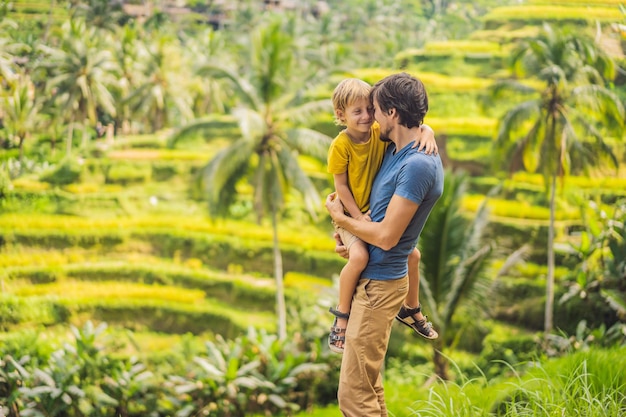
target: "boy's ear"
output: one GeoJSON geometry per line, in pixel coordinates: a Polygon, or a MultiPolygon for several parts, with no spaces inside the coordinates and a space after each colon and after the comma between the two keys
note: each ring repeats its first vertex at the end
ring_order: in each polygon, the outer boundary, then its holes
{"type": "Polygon", "coordinates": [[[343,122],[344,120],[345,122],[344,113],[342,110],[338,109],[337,109],[335,111],[335,117],[339,120],[343,122]]]}

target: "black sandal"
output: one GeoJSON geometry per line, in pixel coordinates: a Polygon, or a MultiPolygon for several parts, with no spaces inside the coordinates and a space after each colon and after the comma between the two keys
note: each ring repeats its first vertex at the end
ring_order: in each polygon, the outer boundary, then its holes
{"type": "Polygon", "coordinates": [[[437,339],[439,335],[433,328],[432,323],[428,321],[426,316],[421,320],[416,320],[413,316],[416,314],[421,312],[421,305],[415,308],[410,309],[403,305],[398,313],[396,317],[397,320],[414,330],[416,333],[425,338],[431,340],[437,339]]]}
{"type": "Polygon", "coordinates": [[[337,326],[337,322],[338,318],[349,319],[349,313],[343,313],[336,309],[331,307],[329,310],[335,317],[332,327],[330,328],[330,332],[328,338],[328,346],[332,352],[342,354],[345,348],[337,346],[337,342],[345,343],[345,334],[346,328],[342,328],[337,326]]]}

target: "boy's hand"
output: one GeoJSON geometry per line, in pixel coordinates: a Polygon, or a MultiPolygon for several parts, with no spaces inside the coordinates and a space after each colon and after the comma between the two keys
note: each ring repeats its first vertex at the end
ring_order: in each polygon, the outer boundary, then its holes
{"type": "Polygon", "coordinates": [[[430,126],[423,124],[420,128],[420,136],[416,140],[413,148],[417,147],[419,151],[423,150],[425,154],[429,155],[431,154],[438,155],[438,148],[437,144],[435,140],[434,131],[430,126]]]}
{"type": "Polygon", "coordinates": [[[357,220],[367,221],[371,222],[372,221],[370,216],[371,212],[371,210],[366,211],[368,212],[362,214],[362,215],[357,218],[357,220]]]}
{"type": "Polygon", "coordinates": [[[344,214],[344,207],[335,191],[327,196],[326,200],[325,205],[332,219],[334,220],[338,217],[344,214]]]}

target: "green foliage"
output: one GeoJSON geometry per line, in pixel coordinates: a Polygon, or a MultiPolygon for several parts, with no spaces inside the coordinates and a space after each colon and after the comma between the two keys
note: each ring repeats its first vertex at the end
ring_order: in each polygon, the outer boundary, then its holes
{"type": "Polygon", "coordinates": [[[71,231],[45,230],[38,231],[12,231],[5,233],[4,238],[7,243],[29,246],[60,249],[64,248],[79,247],[87,248],[96,247],[113,247],[124,242],[126,238],[126,233],[122,231],[105,230],[85,232],[80,230],[71,231]]]}
{"type": "Polygon", "coordinates": [[[83,169],[82,165],[74,159],[68,158],[56,167],[50,172],[43,175],[40,179],[44,182],[60,186],[80,182],[83,169]]]}
{"type": "Polygon", "coordinates": [[[168,162],[156,162],[152,164],[151,175],[152,180],[157,181],[167,181],[173,178],[182,173],[180,164],[168,162]]]}
{"type": "Polygon", "coordinates": [[[195,357],[186,377],[174,377],[170,379],[175,391],[184,397],[188,405],[180,411],[186,416],[204,412],[211,413],[217,416],[243,416],[253,412],[264,412],[275,414],[281,412],[289,413],[307,407],[309,399],[299,395],[295,388],[299,386],[313,388],[311,384],[320,384],[327,367],[323,364],[312,363],[310,355],[299,352],[287,343],[279,342],[276,337],[250,329],[247,335],[228,342],[218,336],[217,342],[207,342],[205,355],[195,357]],[[212,400],[207,403],[207,397],[212,400]]]}
{"type": "Polygon", "coordinates": [[[505,334],[499,333],[493,333],[487,336],[484,341],[484,347],[480,354],[477,362],[477,366],[485,376],[493,378],[505,374],[512,367],[517,368],[521,365],[527,365],[533,363],[539,359],[542,354],[542,350],[539,338],[535,335],[513,334],[505,334]]]}
{"type": "Polygon", "coordinates": [[[66,322],[69,316],[69,310],[58,303],[53,297],[39,297],[21,298],[10,295],[2,294],[0,297],[0,330],[5,331],[12,329],[15,325],[30,323],[35,323],[47,325],[66,322]]]}
{"type": "Polygon", "coordinates": [[[588,25],[592,22],[598,21],[603,22],[615,22],[621,19],[620,11],[615,7],[573,7],[561,5],[518,5],[516,6],[510,6],[498,7],[490,10],[484,18],[486,27],[489,28],[511,22],[515,22],[540,24],[546,21],[562,24],[565,23],[576,23],[584,25],[588,25]]]}
{"type": "Polygon", "coordinates": [[[241,416],[256,412],[274,415],[308,408],[316,397],[314,392],[325,383],[327,367],[319,353],[319,344],[315,350],[302,350],[292,343],[279,342],[275,336],[249,329],[247,334],[227,342],[219,336],[215,342],[206,342],[206,350],[191,360],[187,357],[183,368],[174,368],[169,375],[157,373],[135,358],[125,359],[107,350],[103,338],[107,336],[105,323],[96,327],[88,321],[81,329],[72,326],[73,343],[67,343],[44,358],[28,357],[18,360],[7,354],[0,362],[0,393],[0,406],[19,410],[25,415],[41,415],[75,417],[104,417],[114,415],[134,417],[153,415],[194,415],[205,410],[216,416],[241,416]]]}
{"type": "Polygon", "coordinates": [[[106,184],[116,184],[127,185],[135,183],[145,183],[151,177],[152,171],[150,165],[145,164],[118,163],[110,166],[106,173],[105,180],[106,184]]]}

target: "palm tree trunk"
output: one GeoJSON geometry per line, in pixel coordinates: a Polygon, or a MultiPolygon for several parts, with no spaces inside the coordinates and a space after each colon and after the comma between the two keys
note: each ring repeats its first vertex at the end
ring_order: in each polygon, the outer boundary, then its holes
{"type": "Polygon", "coordinates": [[[72,148],[73,135],[74,127],[74,118],[72,117],[69,124],[68,133],[66,140],[66,155],[68,158],[71,154],[72,148]]]}
{"type": "Polygon", "coordinates": [[[89,140],[88,136],[89,120],[90,119],[85,119],[82,126],[82,134],[81,147],[84,152],[87,149],[89,140]]]}
{"type": "Polygon", "coordinates": [[[278,322],[278,334],[279,340],[285,340],[287,335],[286,328],[286,311],[283,278],[283,270],[282,257],[279,245],[278,237],[277,218],[276,207],[271,207],[273,238],[274,270],[276,285],[276,310],[278,322]]]}
{"type": "Polygon", "coordinates": [[[548,267],[546,281],[546,291],[545,314],[544,328],[545,336],[546,337],[553,331],[553,315],[554,293],[554,280],[555,260],[554,251],[555,217],[556,178],[556,174],[552,176],[550,192],[550,214],[548,236],[548,254],[547,265],[548,267]]]}
{"type": "MultiPolygon", "coordinates": [[[[441,350],[444,344],[439,341],[433,345],[433,361],[435,373],[443,380],[446,381],[450,380],[448,372],[448,361],[446,357],[442,354],[441,350]]],[[[442,335],[439,336],[442,337],[442,335]]]]}
{"type": "Polygon", "coordinates": [[[22,164],[24,156],[24,145],[23,147],[25,136],[20,136],[19,139],[19,154],[20,170],[22,170],[23,169],[22,164]]]}

